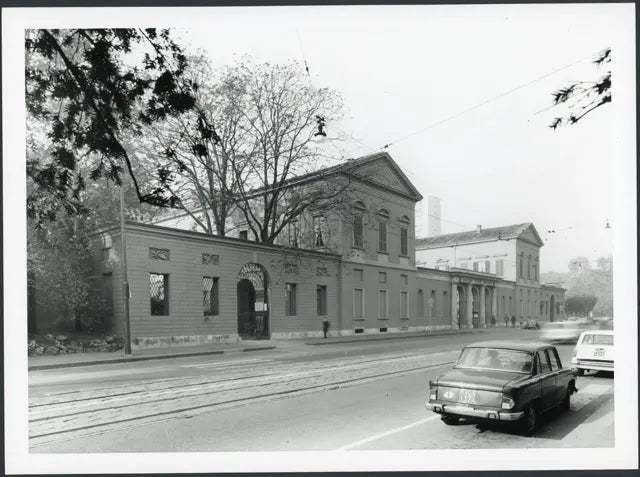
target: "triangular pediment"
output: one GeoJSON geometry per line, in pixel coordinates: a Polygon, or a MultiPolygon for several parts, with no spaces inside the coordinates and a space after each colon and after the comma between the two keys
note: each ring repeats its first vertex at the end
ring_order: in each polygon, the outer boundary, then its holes
{"type": "Polygon", "coordinates": [[[539,246],[543,246],[544,244],[533,224],[529,224],[527,227],[522,230],[518,237],[520,239],[530,243],[535,244],[539,246]]]}
{"type": "Polygon", "coordinates": [[[354,165],[352,172],[360,181],[398,193],[418,201],[422,200],[422,196],[387,152],[378,154],[359,159],[354,165]]]}

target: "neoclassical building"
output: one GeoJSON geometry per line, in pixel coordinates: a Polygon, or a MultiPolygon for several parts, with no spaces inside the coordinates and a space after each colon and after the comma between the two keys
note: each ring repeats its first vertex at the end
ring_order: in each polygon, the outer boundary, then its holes
{"type": "MultiPolygon", "coordinates": [[[[248,339],[322,336],[322,321],[330,321],[330,333],[342,335],[486,326],[515,314],[518,319],[552,320],[561,315],[564,290],[538,284],[540,238],[531,224],[419,239],[415,238],[415,206],[423,197],[387,152],[382,152],[358,158],[304,177],[304,185],[324,181],[350,181],[343,200],[347,209],[309,208],[287,227],[272,246],[254,241],[239,222],[230,238],[196,232],[187,217],[175,216],[154,224],[126,223],[125,234],[131,335],[133,347],[184,345],[248,339]]],[[[96,232],[92,279],[102,295],[114,331],[122,328],[124,312],[122,285],[124,275],[120,231],[116,228],[96,232]]]]}

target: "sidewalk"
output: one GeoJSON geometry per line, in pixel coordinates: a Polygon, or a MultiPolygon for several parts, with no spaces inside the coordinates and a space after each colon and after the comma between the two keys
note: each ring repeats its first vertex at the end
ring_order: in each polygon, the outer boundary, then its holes
{"type": "Polygon", "coordinates": [[[242,341],[234,343],[218,343],[205,345],[158,348],[152,348],[132,350],[132,355],[126,357],[123,350],[112,352],[86,352],[69,354],[34,356],[28,356],[28,371],[60,368],[141,361],[172,358],[256,351],[274,349],[275,347],[272,341],[259,341],[242,341]]]}
{"type": "Polygon", "coordinates": [[[84,366],[121,363],[174,358],[245,352],[297,347],[308,345],[323,345],[423,337],[423,338],[471,333],[480,334],[496,328],[481,329],[437,330],[430,332],[405,332],[340,336],[330,336],[326,338],[301,338],[274,340],[250,340],[233,343],[218,343],[206,345],[159,348],[153,348],[133,350],[131,356],[125,356],[123,350],[112,352],[90,352],[69,354],[38,356],[29,356],[28,361],[28,371],[84,366]]]}

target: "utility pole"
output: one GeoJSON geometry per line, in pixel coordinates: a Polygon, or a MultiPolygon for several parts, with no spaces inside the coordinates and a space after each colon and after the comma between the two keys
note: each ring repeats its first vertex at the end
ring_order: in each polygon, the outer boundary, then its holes
{"type": "Polygon", "coordinates": [[[123,277],[122,285],[124,320],[124,352],[127,356],[131,355],[130,315],[129,302],[130,294],[127,270],[126,247],[125,225],[124,206],[124,182],[120,186],[120,221],[121,243],[121,262],[123,277]]]}

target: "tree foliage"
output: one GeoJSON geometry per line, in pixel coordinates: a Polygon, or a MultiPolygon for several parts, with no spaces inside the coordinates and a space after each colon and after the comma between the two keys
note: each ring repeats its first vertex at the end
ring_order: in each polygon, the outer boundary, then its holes
{"type": "MultiPolygon", "coordinates": [[[[611,70],[609,69],[598,79],[594,81],[582,81],[569,84],[553,93],[553,105],[565,107],[566,112],[562,115],[554,118],[549,127],[555,130],[561,126],[569,124],[575,124],[591,112],[607,103],[611,102],[611,70]]],[[[611,48],[606,48],[597,55],[593,62],[598,69],[603,68],[611,62],[611,48]]]]}
{"type": "Polygon", "coordinates": [[[577,296],[570,296],[566,298],[565,306],[565,310],[568,315],[574,315],[586,317],[594,308],[598,300],[597,296],[591,295],[581,295],[577,296]]]}
{"type": "MultiPolygon", "coordinates": [[[[196,109],[185,114],[152,125],[153,150],[164,149],[176,157],[171,171],[174,178],[171,189],[178,203],[204,232],[225,235],[229,223],[243,223],[255,241],[272,244],[287,225],[313,207],[335,208],[345,187],[343,183],[327,181],[320,186],[302,186],[305,176],[326,165],[324,149],[330,144],[340,141],[343,137],[335,132],[335,124],[342,114],[342,103],[338,94],[326,88],[314,88],[301,66],[295,62],[286,64],[257,63],[249,58],[245,58],[228,67],[213,71],[202,56],[189,61],[193,69],[186,74],[201,85],[196,95],[196,109]],[[328,136],[325,129],[332,126],[334,130],[328,136]]],[[[150,165],[159,160],[153,156],[150,165]]]]}
{"type": "Polygon", "coordinates": [[[162,169],[155,171],[161,179],[156,187],[147,190],[135,175],[131,151],[123,140],[125,134],[137,131],[140,123],[149,123],[190,110],[194,105],[193,91],[198,86],[182,80],[187,63],[186,58],[180,47],[173,41],[168,30],[149,29],[111,29],[27,30],[25,39],[26,59],[26,98],[27,112],[44,130],[38,132],[40,141],[47,144],[46,156],[30,157],[26,165],[29,184],[27,214],[39,224],[44,220],[54,220],[61,209],[73,215],[84,210],[79,196],[86,186],[86,180],[106,177],[117,184],[121,184],[121,174],[126,171],[131,177],[136,194],[141,202],[162,206],[172,206],[174,201],[166,193],[167,176],[162,169]],[[81,158],[91,165],[82,171],[77,166],[81,158]]]}

